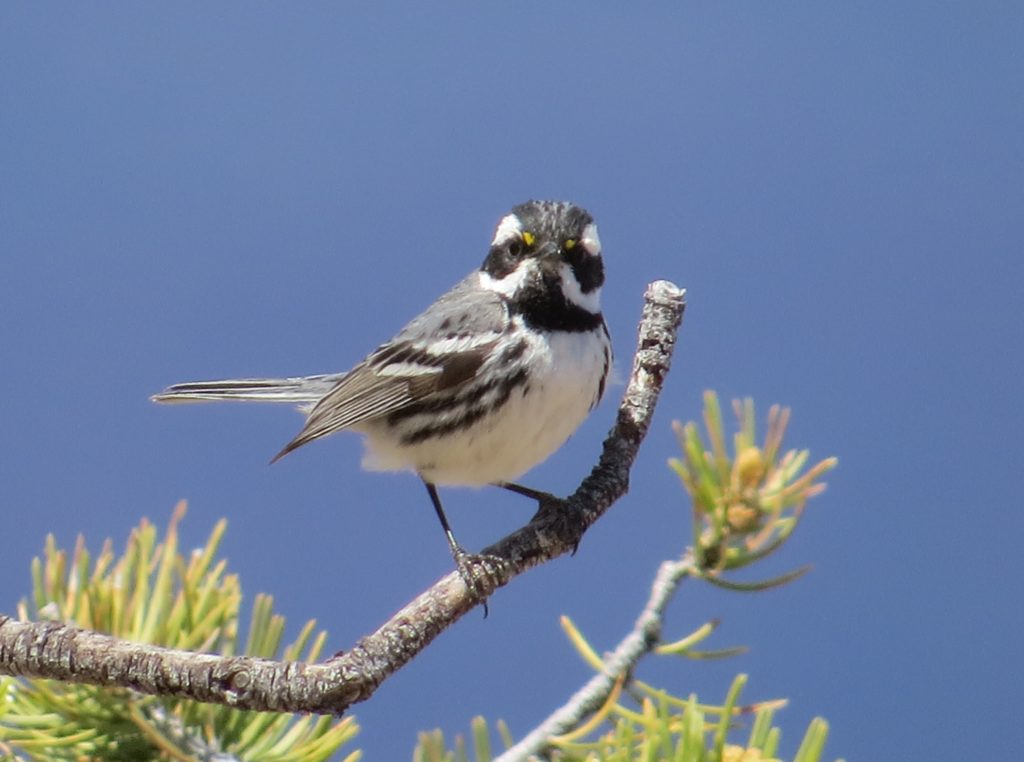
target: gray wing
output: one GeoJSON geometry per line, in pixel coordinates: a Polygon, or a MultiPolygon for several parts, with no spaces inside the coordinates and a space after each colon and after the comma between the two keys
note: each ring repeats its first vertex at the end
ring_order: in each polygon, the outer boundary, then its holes
{"type": "Polygon", "coordinates": [[[382,417],[437,393],[453,391],[470,381],[497,343],[510,322],[505,297],[478,286],[478,274],[474,273],[458,284],[407,325],[389,342],[381,346],[347,374],[313,407],[301,432],[274,457],[275,461],[297,448],[313,440],[371,419],[382,417]]]}

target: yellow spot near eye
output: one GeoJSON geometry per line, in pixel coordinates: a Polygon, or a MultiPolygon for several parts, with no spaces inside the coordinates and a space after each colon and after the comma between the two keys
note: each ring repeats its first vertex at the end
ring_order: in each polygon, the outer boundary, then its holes
{"type": "Polygon", "coordinates": [[[523,231],[522,238],[524,242],[527,246],[532,246],[535,242],[535,237],[532,233],[523,231]]]}
{"type": "Polygon", "coordinates": [[[574,248],[577,243],[575,239],[566,239],[563,245],[566,250],[570,250],[574,248]]]}

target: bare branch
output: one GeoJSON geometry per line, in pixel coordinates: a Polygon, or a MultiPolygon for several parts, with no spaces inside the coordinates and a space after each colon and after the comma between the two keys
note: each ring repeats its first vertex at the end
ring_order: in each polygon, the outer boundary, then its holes
{"type": "Polygon", "coordinates": [[[368,699],[381,682],[420,652],[439,634],[497,589],[525,570],[575,549],[587,528],[627,491],[630,470],[649,425],[670,363],[685,305],[685,292],[665,280],[648,285],[632,373],[613,427],[605,443],[598,463],[570,498],[544,502],[535,517],[525,526],[484,550],[485,558],[475,571],[476,594],[469,592],[458,572],[451,572],[403,608],[374,633],[361,639],[349,650],[317,664],[203,654],[124,641],[62,623],[22,622],[0,615],[0,673],[129,688],[148,694],[173,696],[255,710],[341,714],[354,703],[368,699]]]}
{"type": "Polygon", "coordinates": [[[604,660],[604,671],[594,676],[561,707],[554,712],[516,744],[498,757],[494,762],[519,762],[541,754],[550,746],[552,738],[569,732],[604,704],[619,678],[632,673],[641,658],[650,652],[660,641],[664,612],[680,582],[695,570],[692,554],[688,553],[680,560],[662,562],[654,581],[648,601],[632,630],[604,660]]]}

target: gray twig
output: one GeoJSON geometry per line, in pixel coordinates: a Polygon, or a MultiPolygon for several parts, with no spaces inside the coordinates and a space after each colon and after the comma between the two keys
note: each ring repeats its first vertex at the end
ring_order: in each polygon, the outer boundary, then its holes
{"type": "Polygon", "coordinates": [[[667,281],[655,281],[647,289],[632,373],[613,427],[605,443],[598,463],[569,498],[543,504],[530,523],[484,550],[488,560],[479,567],[474,594],[468,590],[458,572],[450,573],[417,597],[373,633],[360,640],[349,650],[317,664],[235,656],[227,657],[132,643],[58,622],[22,622],[0,614],[0,673],[130,688],[143,693],[179,697],[255,710],[342,714],[351,704],[368,699],[382,682],[426,647],[435,637],[497,589],[527,569],[575,549],[587,528],[627,491],[630,469],[647,431],[669,366],[685,305],[685,292],[667,281]]]}
{"type": "Polygon", "coordinates": [[[640,659],[651,651],[660,641],[664,612],[680,582],[694,570],[693,558],[689,553],[680,560],[663,562],[655,578],[647,604],[630,632],[604,660],[604,670],[592,678],[561,707],[556,710],[516,744],[498,757],[494,762],[521,762],[541,754],[550,747],[552,738],[567,733],[604,704],[619,679],[631,675],[640,659]]]}

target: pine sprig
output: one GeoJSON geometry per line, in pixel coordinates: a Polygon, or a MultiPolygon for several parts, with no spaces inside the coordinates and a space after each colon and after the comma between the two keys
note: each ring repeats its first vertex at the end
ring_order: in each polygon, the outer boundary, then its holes
{"type": "MultiPolygon", "coordinates": [[[[576,651],[596,674],[561,707],[515,744],[504,725],[498,726],[505,750],[497,759],[501,762],[531,759],[539,755],[552,760],[607,762],[670,760],[681,762],[776,762],[781,731],[773,722],[774,713],[787,703],[782,698],[741,705],[740,698],[748,677],[738,675],[720,703],[699,703],[695,695],[680,696],[638,680],[633,674],[639,661],[650,654],[695,659],[725,658],[744,652],[744,647],[697,648],[714,633],[720,622],[712,619],[691,633],[668,643],[662,640],[663,611],[683,580],[693,577],[732,591],[756,592],[787,583],[807,572],[806,566],[773,578],[746,583],[726,578],[724,573],[752,565],[779,549],[792,534],[808,500],[825,489],[819,478],[838,462],[831,457],[806,470],[809,452],[781,449],[790,410],[775,405],[770,409],[764,441],[757,444],[754,402],[750,399],[734,402],[737,424],[730,453],[717,395],[707,391],[703,417],[707,440],[702,439],[697,423],[674,424],[684,457],[669,461],[692,501],[693,546],[678,559],[663,562],[652,586],[651,595],[634,628],[610,653],[594,647],[568,617],[562,617],[562,626],[576,651]],[[744,719],[752,726],[745,744],[730,742],[744,719]]],[[[450,752],[440,731],[423,735],[414,757],[418,762],[470,762],[465,741],[458,735],[450,752]]],[[[822,718],[813,719],[792,762],[820,762],[829,728],[822,718]]],[[[476,762],[492,760],[486,724],[480,717],[472,724],[476,762]]]]}
{"type": "MultiPolygon", "coordinates": [[[[20,620],[66,622],[133,641],[215,653],[315,661],[322,652],[327,633],[317,632],[313,621],[307,622],[293,642],[283,646],[285,619],[274,612],[271,596],[256,595],[244,644],[241,640],[240,611],[243,599],[239,580],[216,555],[227,525],[223,519],[215,525],[205,545],[185,557],[180,550],[178,527],[186,512],[183,501],[176,507],[162,538],[156,527],[145,519],[131,532],[123,553],[117,557],[108,539],[94,559],[81,536],[70,554],[48,536],[42,557],[32,560],[32,596],[17,606],[20,620]]],[[[235,760],[318,762],[332,756],[359,731],[353,720],[246,711],[176,699],[144,696],[125,689],[34,679],[1,678],[0,683],[0,754],[24,760],[216,760],[220,762],[235,760]]]]}
{"type": "Polygon", "coordinates": [[[764,558],[780,548],[796,528],[808,500],[826,489],[819,478],[838,464],[837,458],[828,458],[803,471],[810,457],[807,450],[782,451],[782,441],[790,416],[789,409],[774,405],[769,409],[767,430],[762,444],[757,444],[755,410],[753,400],[733,401],[738,426],[733,438],[732,455],[728,453],[720,405],[716,393],[705,392],[704,420],[708,442],[703,441],[697,423],[673,423],[684,457],[671,459],[668,464],[678,475],[691,500],[695,551],[702,577],[713,584],[739,591],[761,590],[787,583],[804,574],[805,567],[774,578],[755,582],[734,582],[723,578],[723,572],[740,569],[764,558]]]}

